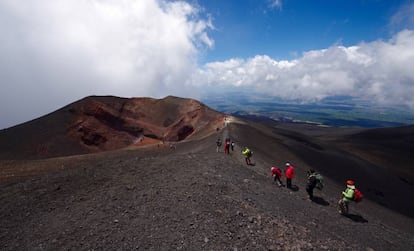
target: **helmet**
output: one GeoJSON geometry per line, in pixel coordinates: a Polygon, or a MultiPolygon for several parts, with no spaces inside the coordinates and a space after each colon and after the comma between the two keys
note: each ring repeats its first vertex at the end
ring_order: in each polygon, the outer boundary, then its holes
{"type": "Polygon", "coordinates": [[[347,180],[346,184],[352,186],[354,185],[354,181],[352,180],[347,180]]]}

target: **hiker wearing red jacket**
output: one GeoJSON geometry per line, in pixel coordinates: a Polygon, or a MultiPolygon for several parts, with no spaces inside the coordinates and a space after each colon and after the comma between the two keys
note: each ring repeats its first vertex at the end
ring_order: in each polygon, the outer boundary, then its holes
{"type": "Polygon", "coordinates": [[[292,180],[294,176],[294,167],[288,162],[285,164],[287,168],[285,172],[286,180],[286,184],[287,188],[292,188],[292,180]]]}
{"type": "Polygon", "coordinates": [[[226,139],[224,146],[224,153],[226,154],[230,154],[230,140],[228,140],[226,139]]]}
{"type": "Polygon", "coordinates": [[[274,177],[274,181],[277,183],[279,187],[283,186],[282,181],[281,183],[282,171],[280,168],[273,166],[271,168],[272,177],[274,177]]]}

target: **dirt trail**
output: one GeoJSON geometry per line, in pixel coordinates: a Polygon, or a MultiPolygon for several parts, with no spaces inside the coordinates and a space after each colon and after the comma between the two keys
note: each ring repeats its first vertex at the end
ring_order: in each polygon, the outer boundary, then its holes
{"type": "MultiPolygon", "coordinates": [[[[196,250],[414,250],[413,235],[385,224],[372,213],[375,207],[352,207],[354,216],[348,218],[339,216],[334,208],[337,197],[326,190],[314,193],[320,198],[316,203],[308,201],[305,197],[303,172],[306,166],[292,153],[277,144],[263,132],[250,129],[247,135],[238,124],[231,124],[218,134],[198,141],[177,144],[177,149],[160,149],[154,148],[106,153],[75,158],[50,159],[49,165],[63,164],[66,168],[49,173],[0,183],[0,249],[5,250],[133,250],[171,250],[175,249],[196,250]],[[287,158],[298,165],[296,181],[297,191],[279,188],[273,183],[269,173],[270,164],[283,163],[287,158]],[[228,155],[216,152],[215,142],[218,137],[230,137],[237,143],[235,151],[228,155]],[[255,150],[254,159],[256,166],[246,166],[239,151],[242,145],[249,145],[255,150]]],[[[389,212],[389,217],[397,216],[389,212]]]]}

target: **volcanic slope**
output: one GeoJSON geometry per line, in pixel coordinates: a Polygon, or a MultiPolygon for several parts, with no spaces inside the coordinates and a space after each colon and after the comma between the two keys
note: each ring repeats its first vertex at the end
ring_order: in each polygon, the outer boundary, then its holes
{"type": "Polygon", "coordinates": [[[413,167],[414,163],[413,153],[414,149],[414,126],[372,129],[342,128],[322,128],[315,126],[287,124],[280,124],[272,127],[272,134],[298,156],[303,162],[339,183],[343,184],[345,179],[350,178],[354,179],[359,187],[364,193],[365,197],[379,204],[414,219],[414,171],[413,167]]]}
{"type": "Polygon", "coordinates": [[[214,132],[218,126],[222,126],[224,115],[213,110],[198,101],[170,96],[162,99],[144,98],[122,98],[110,96],[90,96],[62,108],[49,114],[29,122],[6,129],[0,131],[0,159],[38,159],[104,151],[119,149],[129,146],[141,146],[151,144],[167,144],[188,139],[196,139],[214,132]]]}
{"type": "Polygon", "coordinates": [[[343,217],[337,213],[335,205],[342,187],[326,176],[326,189],[314,192],[317,197],[313,203],[306,199],[304,173],[309,166],[290,149],[291,142],[266,127],[231,118],[231,123],[223,130],[206,138],[178,143],[175,149],[159,148],[152,146],[135,150],[122,150],[86,155],[30,161],[2,161],[2,168],[6,166],[21,170],[27,168],[37,170],[36,166],[48,167],[48,171],[23,177],[9,177],[1,181],[0,212],[0,246],[2,250],[89,250],[93,249],[108,250],[170,250],[174,249],[201,250],[414,250],[414,225],[413,220],[365,200],[357,205],[351,205],[351,216],[343,217]],[[276,187],[269,174],[271,164],[283,164],[287,159],[296,165],[297,175],[294,181],[295,190],[276,187]],[[236,142],[236,150],[229,155],[216,151],[215,140],[230,137],[236,142]],[[253,149],[255,166],[247,166],[241,156],[240,151],[245,144],[253,149]]]}

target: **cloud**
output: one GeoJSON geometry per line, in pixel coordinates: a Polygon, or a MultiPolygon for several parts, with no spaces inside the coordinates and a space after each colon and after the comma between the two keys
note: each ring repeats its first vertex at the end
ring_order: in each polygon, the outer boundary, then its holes
{"type": "Polygon", "coordinates": [[[199,9],[183,1],[151,0],[59,0],[55,1],[45,0],[2,0],[0,4],[0,77],[1,81],[0,110],[2,117],[0,128],[42,115],[47,111],[51,111],[87,95],[152,96],[159,97],[170,94],[179,94],[188,83],[189,75],[196,70],[199,49],[214,47],[214,41],[208,36],[207,31],[213,28],[210,20],[201,17],[199,9]]]}
{"type": "Polygon", "coordinates": [[[283,3],[282,5],[282,0],[268,0],[269,2],[270,9],[271,8],[282,9],[283,3]]]}
{"type": "Polygon", "coordinates": [[[195,81],[201,86],[225,86],[244,87],[249,90],[265,93],[287,99],[298,99],[306,101],[315,101],[326,97],[340,95],[347,95],[364,99],[380,105],[403,105],[414,109],[414,70],[414,30],[403,30],[387,41],[380,40],[348,47],[335,45],[323,50],[318,50],[305,52],[302,57],[289,61],[278,61],[265,55],[258,56],[248,59],[232,59],[222,62],[212,62],[205,65],[199,70],[195,81]]]}
{"type": "MultiPolygon", "coordinates": [[[[88,95],[146,96],[159,97],[171,94],[196,98],[200,88],[238,88],[261,92],[283,98],[312,101],[335,95],[347,95],[366,99],[380,104],[405,105],[414,109],[414,33],[413,29],[403,29],[387,41],[380,40],[348,47],[334,45],[326,49],[305,52],[294,60],[276,60],[266,55],[258,55],[249,59],[235,58],[220,62],[212,62],[198,68],[197,61],[199,53],[214,47],[214,40],[206,33],[214,28],[210,19],[203,17],[200,9],[183,1],[153,0],[55,0],[1,0],[0,5],[0,78],[1,82],[0,103],[0,129],[38,117],[88,95]]],[[[400,10],[394,17],[392,23],[406,23],[405,27],[412,22],[413,5],[409,5],[411,11],[400,10]]],[[[273,7],[282,8],[282,1],[270,1],[273,7]]]]}

